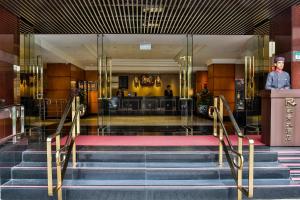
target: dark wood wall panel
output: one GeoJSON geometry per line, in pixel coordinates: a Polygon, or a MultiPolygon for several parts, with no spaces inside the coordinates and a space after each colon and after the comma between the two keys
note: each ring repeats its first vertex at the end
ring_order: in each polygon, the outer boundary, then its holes
{"type": "Polygon", "coordinates": [[[293,89],[300,89],[300,63],[294,59],[294,54],[293,56],[294,51],[300,51],[300,41],[299,37],[300,33],[300,8],[299,4],[289,8],[284,11],[271,19],[271,24],[270,35],[271,39],[276,42],[276,55],[280,55],[285,56],[287,60],[285,63],[285,70],[291,74],[291,83],[293,89]]]}
{"type": "Polygon", "coordinates": [[[53,90],[48,90],[47,93],[47,98],[54,99],[62,99],[66,98],[65,99],[69,96],[70,91],[68,88],[68,90],[52,89],[53,90]]]}
{"type": "MultiPolygon", "coordinates": [[[[88,112],[91,114],[96,114],[98,111],[98,106],[97,91],[89,91],[88,96],[88,112]]],[[[98,79],[98,72],[95,70],[91,71],[85,71],[85,80],[90,81],[97,81],[98,79]]]]}
{"type": "Polygon", "coordinates": [[[48,90],[52,89],[63,90],[69,90],[70,88],[70,77],[66,76],[67,77],[62,77],[62,76],[60,77],[51,77],[51,78],[47,80],[48,90]]]}
{"type": "Polygon", "coordinates": [[[197,72],[196,73],[196,93],[201,92],[201,90],[203,90],[205,85],[209,84],[208,83],[208,72],[206,71],[199,71],[197,72]]]}
{"type": "Polygon", "coordinates": [[[70,77],[71,75],[70,70],[70,66],[69,64],[59,63],[48,63],[47,66],[47,76],[49,77],[53,77],[51,76],[56,77],[61,76],[65,77],[66,76],[70,77]]]}
{"type": "Polygon", "coordinates": [[[70,69],[71,67],[71,79],[72,81],[85,80],[85,71],[78,67],[72,64],[71,63],[70,69]]]}
{"type": "MultiPolygon", "coordinates": [[[[84,70],[83,70],[76,66],[72,64],[58,63],[48,63],[47,65],[46,76],[47,83],[45,89],[46,97],[50,99],[51,99],[53,104],[48,106],[48,117],[57,117],[57,113],[56,110],[58,107],[54,104],[56,99],[63,99],[67,100],[69,96],[71,89],[71,82],[72,80],[76,81],[80,80],[84,80],[85,76],[84,74],[84,70]]],[[[64,109],[59,109],[59,113],[60,112],[64,109]]]]}
{"type": "Polygon", "coordinates": [[[270,38],[271,40],[275,41],[276,45],[276,52],[275,52],[277,56],[283,56],[286,58],[285,67],[285,71],[291,72],[291,56],[292,38],[291,33],[292,29],[291,18],[292,17],[291,12],[291,8],[289,8],[284,11],[278,15],[271,19],[270,38]]]}
{"type": "MultiPolygon", "coordinates": [[[[15,76],[13,68],[14,64],[18,65],[19,51],[19,37],[20,39],[19,30],[19,21],[18,17],[1,7],[0,8],[0,87],[1,85],[0,94],[0,98],[5,100],[8,105],[14,103],[14,88],[13,81],[15,76]]],[[[6,120],[0,120],[0,139],[7,136],[12,134],[11,122],[10,118],[6,120]]]]}
{"type": "Polygon", "coordinates": [[[85,71],[85,80],[90,81],[97,81],[98,79],[98,72],[95,70],[91,71],[85,71]]]}
{"type": "Polygon", "coordinates": [[[214,64],[213,67],[213,76],[216,77],[229,77],[234,78],[235,76],[235,64],[214,64]]]}
{"type": "MultiPolygon", "coordinates": [[[[300,6],[294,6],[292,9],[292,52],[296,51],[300,51],[300,10],[300,6]]],[[[300,62],[294,60],[291,65],[292,84],[292,87],[295,89],[300,89],[300,62]]]]}
{"type": "Polygon", "coordinates": [[[234,77],[215,77],[214,80],[214,87],[213,85],[214,90],[234,90],[235,88],[234,81],[234,77]]]}
{"type": "MultiPolygon", "coordinates": [[[[233,111],[234,107],[235,100],[234,95],[235,97],[235,69],[236,65],[234,64],[213,64],[208,66],[208,87],[209,91],[213,93],[214,97],[215,96],[223,95],[227,100],[232,111],[233,111]]],[[[226,112],[223,114],[228,115],[226,112]]]]}

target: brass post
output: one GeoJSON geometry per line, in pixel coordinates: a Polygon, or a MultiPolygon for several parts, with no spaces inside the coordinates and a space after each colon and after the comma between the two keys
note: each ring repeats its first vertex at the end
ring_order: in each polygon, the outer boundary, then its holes
{"type": "MultiPolygon", "coordinates": [[[[219,125],[219,166],[222,166],[223,164],[223,147],[222,143],[223,139],[223,130],[221,125],[219,125]]],[[[224,122],[223,121],[223,102],[221,98],[219,98],[219,105],[220,121],[224,122]]]]}
{"type": "Polygon", "coordinates": [[[25,129],[24,124],[25,126],[25,120],[24,115],[25,117],[24,110],[24,106],[21,106],[20,109],[21,113],[20,118],[21,116],[21,133],[25,133],[25,129]]]}
{"type": "MultiPolygon", "coordinates": [[[[239,165],[238,172],[238,180],[237,184],[238,182],[237,192],[238,200],[242,200],[242,182],[243,176],[242,178],[243,170],[243,162],[241,158],[242,157],[238,157],[238,167],[239,165]]],[[[241,156],[243,152],[243,139],[244,138],[238,137],[238,152],[241,156]]]]}
{"type": "Polygon", "coordinates": [[[112,99],[112,61],[110,57],[109,59],[109,74],[110,80],[109,84],[110,90],[110,94],[109,97],[110,95],[109,99],[112,99]]]}
{"type": "Polygon", "coordinates": [[[12,126],[13,140],[14,145],[17,141],[17,113],[16,106],[13,106],[11,109],[12,126]]]}
{"type": "MultiPolygon", "coordinates": [[[[76,119],[76,135],[79,135],[80,133],[80,110],[79,112],[76,119]]],[[[77,110],[80,106],[80,98],[78,95],[76,98],[76,108],[77,110]]]]}
{"type": "Polygon", "coordinates": [[[47,170],[48,186],[48,196],[53,196],[53,186],[52,169],[52,158],[51,141],[52,141],[51,138],[47,138],[47,170]]]}
{"type": "Polygon", "coordinates": [[[248,185],[249,186],[248,191],[248,196],[249,198],[253,198],[254,179],[254,140],[250,139],[249,142],[249,158],[248,162],[249,166],[248,165],[249,170],[248,185]]]}
{"type": "Polygon", "coordinates": [[[61,144],[60,139],[60,135],[57,135],[56,138],[56,159],[57,175],[57,196],[58,200],[62,200],[62,182],[61,165],[61,161],[60,144],[61,144]]]}
{"type": "Polygon", "coordinates": [[[248,79],[247,81],[248,77],[248,72],[247,74],[248,70],[248,56],[245,56],[245,66],[244,73],[245,71],[244,78],[244,89],[245,99],[249,98],[248,97],[247,93],[248,87],[247,89],[248,79]]]}
{"type": "MultiPolygon", "coordinates": [[[[77,119],[74,119],[75,115],[76,109],[77,97],[74,97],[73,102],[72,100],[72,123],[76,123],[75,124],[75,126],[73,126],[72,133],[72,139],[75,140],[75,137],[76,139],[77,125],[77,119]],[[73,122],[73,120],[75,120],[75,122],[73,122]]],[[[72,164],[73,168],[76,167],[76,145],[75,141],[74,142],[72,149],[72,164]]]]}
{"type": "Polygon", "coordinates": [[[252,98],[254,98],[255,88],[254,89],[255,85],[254,83],[255,73],[255,58],[253,55],[252,60],[252,75],[251,79],[252,83],[252,98]]]}
{"type": "MultiPolygon", "coordinates": [[[[214,117],[213,126],[213,135],[216,136],[217,136],[218,132],[217,134],[217,114],[215,110],[213,110],[213,119],[214,117]]],[[[216,97],[214,97],[214,108],[217,108],[218,104],[218,98],[216,97]]]]}

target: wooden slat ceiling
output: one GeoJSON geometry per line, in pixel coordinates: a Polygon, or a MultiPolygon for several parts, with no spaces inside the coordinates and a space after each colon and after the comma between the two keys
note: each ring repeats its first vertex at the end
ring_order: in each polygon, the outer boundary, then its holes
{"type": "Polygon", "coordinates": [[[48,34],[54,34],[117,33],[144,34],[239,34],[268,33],[269,27],[269,19],[291,6],[300,3],[300,0],[0,0],[0,5],[9,10],[21,18],[21,32],[25,33],[30,32],[48,34]]]}

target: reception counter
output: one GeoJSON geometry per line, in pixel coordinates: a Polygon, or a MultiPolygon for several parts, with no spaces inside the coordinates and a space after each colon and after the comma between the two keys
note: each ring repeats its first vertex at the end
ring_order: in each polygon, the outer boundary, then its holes
{"type": "Polygon", "coordinates": [[[293,89],[291,90],[279,90],[263,91],[261,92],[262,102],[262,142],[270,146],[300,146],[300,89],[293,89]]]}
{"type": "Polygon", "coordinates": [[[192,112],[193,108],[193,103],[192,99],[186,100],[182,100],[178,97],[174,97],[170,98],[159,96],[152,97],[150,96],[146,97],[142,97],[136,96],[138,97],[112,97],[108,102],[98,106],[104,109],[100,109],[111,114],[115,114],[119,115],[126,114],[135,114],[142,115],[147,114],[151,115],[172,114],[181,114],[181,112],[186,111],[192,112]]]}

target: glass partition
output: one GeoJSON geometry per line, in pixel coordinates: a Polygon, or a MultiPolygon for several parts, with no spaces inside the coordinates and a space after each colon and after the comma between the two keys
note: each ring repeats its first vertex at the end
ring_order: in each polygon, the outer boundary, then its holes
{"type": "MultiPolygon", "coordinates": [[[[254,133],[259,134],[261,125],[260,123],[261,119],[261,104],[260,91],[264,89],[266,77],[269,71],[270,66],[269,47],[269,36],[254,36],[246,42],[245,48],[242,55],[245,56],[242,58],[244,65],[244,78],[243,83],[236,80],[236,89],[240,88],[244,91],[244,104],[241,103],[242,107],[236,107],[237,114],[242,113],[245,117],[244,127],[245,133],[254,133]],[[244,85],[244,88],[241,87],[244,85]]],[[[241,100],[241,96],[236,94],[239,98],[235,100],[238,102],[241,100]]]]}
{"type": "Polygon", "coordinates": [[[111,134],[110,133],[110,121],[111,109],[112,111],[114,105],[112,99],[112,62],[111,58],[107,55],[106,48],[108,44],[108,40],[106,36],[104,35],[98,35],[97,38],[97,61],[98,83],[98,134],[107,135],[111,134]]]}
{"type": "Polygon", "coordinates": [[[187,35],[186,38],[186,44],[178,58],[179,72],[179,98],[180,102],[181,122],[181,126],[185,128],[186,130],[186,134],[188,135],[192,135],[193,133],[193,103],[194,105],[193,98],[192,78],[193,66],[193,36],[191,35],[187,35]]]}

